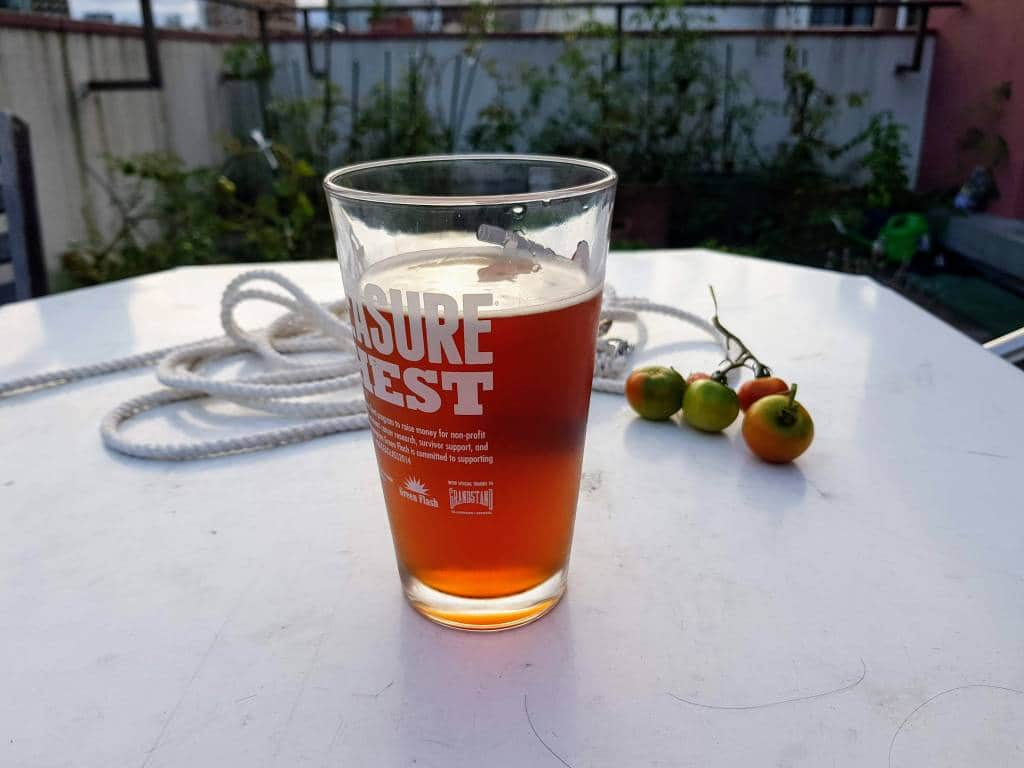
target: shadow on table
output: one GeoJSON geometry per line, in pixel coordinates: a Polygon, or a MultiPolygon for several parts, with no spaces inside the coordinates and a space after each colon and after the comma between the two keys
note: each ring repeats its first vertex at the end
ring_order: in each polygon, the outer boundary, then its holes
{"type": "Polygon", "coordinates": [[[801,505],[805,501],[810,484],[798,463],[779,465],[769,464],[760,460],[748,452],[741,436],[737,436],[737,449],[743,452],[741,460],[741,478],[737,483],[740,494],[749,507],[781,522],[786,513],[801,505]]]}
{"type": "Polygon", "coordinates": [[[781,520],[786,513],[804,502],[809,484],[799,464],[774,465],[763,462],[751,454],[742,437],[737,423],[723,433],[702,433],[674,419],[664,422],[653,422],[636,418],[629,421],[623,433],[624,445],[630,460],[653,463],[679,461],[679,467],[698,471],[702,483],[733,483],[748,507],[762,514],[781,520]]]}
{"type": "Polygon", "coordinates": [[[635,459],[656,461],[674,457],[700,465],[715,464],[725,468],[735,460],[734,452],[738,447],[731,433],[702,433],[681,422],[678,416],[662,422],[649,421],[638,417],[629,420],[623,434],[624,446],[629,457],[635,459]]]}
{"type": "Polygon", "coordinates": [[[432,624],[408,607],[403,613],[400,625],[401,692],[405,711],[416,720],[403,722],[400,737],[404,764],[437,760],[444,765],[478,765],[481,756],[498,749],[516,761],[523,748],[539,761],[547,760],[544,746],[534,743],[533,727],[542,734],[545,742],[558,752],[560,745],[577,743],[577,698],[570,594],[546,616],[522,628],[494,633],[474,633],[448,629],[432,624]],[[499,736],[504,745],[493,742],[499,736]]]}

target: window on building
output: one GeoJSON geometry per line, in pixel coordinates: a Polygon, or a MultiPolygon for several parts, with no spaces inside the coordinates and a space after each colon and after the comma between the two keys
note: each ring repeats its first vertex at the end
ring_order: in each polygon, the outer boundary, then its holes
{"type": "Polygon", "coordinates": [[[874,9],[870,6],[846,5],[824,5],[811,8],[810,26],[869,26],[873,25],[874,9]]]}

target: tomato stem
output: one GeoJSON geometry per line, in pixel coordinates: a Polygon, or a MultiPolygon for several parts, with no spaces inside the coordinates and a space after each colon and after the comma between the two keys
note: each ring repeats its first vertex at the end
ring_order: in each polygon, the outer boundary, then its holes
{"type": "Polygon", "coordinates": [[[780,409],[778,416],[778,421],[781,426],[790,426],[796,422],[797,418],[797,413],[795,407],[795,399],[797,392],[797,385],[795,382],[791,387],[788,393],[788,400],[786,405],[780,409]]]}
{"type": "Polygon", "coordinates": [[[722,334],[726,341],[726,357],[716,374],[723,379],[728,372],[740,367],[750,367],[757,378],[772,376],[772,370],[758,358],[740,338],[726,328],[719,319],[717,299],[713,286],[709,285],[711,295],[714,307],[714,314],[711,319],[712,325],[722,334]],[[731,344],[735,344],[739,348],[739,353],[734,359],[731,355],[731,344]]]}
{"type": "Polygon", "coordinates": [[[731,371],[738,368],[748,367],[745,361],[731,361],[728,358],[722,362],[711,378],[723,379],[731,371]],[[727,366],[726,363],[730,363],[727,366]]]}

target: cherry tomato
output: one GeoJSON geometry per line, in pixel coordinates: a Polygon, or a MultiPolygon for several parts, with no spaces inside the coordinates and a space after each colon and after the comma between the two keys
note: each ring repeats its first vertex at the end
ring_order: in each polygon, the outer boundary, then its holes
{"type": "Polygon", "coordinates": [[[739,404],[736,392],[727,386],[710,379],[700,379],[687,386],[683,399],[683,417],[687,424],[699,430],[709,432],[719,432],[733,423],[739,412],[739,404]]]}
{"type": "Polygon", "coordinates": [[[681,406],[686,383],[680,374],[672,368],[657,366],[649,366],[633,370],[626,381],[625,390],[628,402],[642,418],[659,421],[668,420],[681,406]]]}
{"type": "Polygon", "coordinates": [[[741,410],[745,412],[758,400],[769,395],[787,393],[790,387],[779,377],[767,376],[752,379],[743,383],[737,391],[741,410]]]}
{"type": "Polygon", "coordinates": [[[701,380],[706,380],[711,378],[710,375],[704,372],[693,372],[687,377],[686,382],[687,384],[691,384],[696,381],[701,380]]]}
{"type": "Polygon", "coordinates": [[[786,395],[768,395],[755,402],[746,413],[742,427],[743,438],[753,453],[763,460],[772,463],[786,463],[792,461],[805,452],[813,440],[814,426],[810,414],[795,398],[796,390],[795,384],[786,395]]]}

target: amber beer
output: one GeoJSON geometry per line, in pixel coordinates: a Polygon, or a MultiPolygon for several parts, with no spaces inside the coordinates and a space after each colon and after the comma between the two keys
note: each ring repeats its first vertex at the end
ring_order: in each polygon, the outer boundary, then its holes
{"type": "Polygon", "coordinates": [[[486,615],[487,626],[513,625],[546,611],[561,594],[571,544],[590,394],[600,297],[582,268],[567,259],[510,258],[501,248],[479,247],[410,254],[381,261],[362,275],[358,296],[350,300],[350,310],[382,483],[400,570],[408,597],[420,610],[445,623],[474,627],[474,602],[525,594],[545,584],[541,591],[556,596],[544,603],[510,602],[506,616],[486,615]]]}

